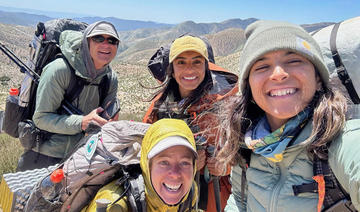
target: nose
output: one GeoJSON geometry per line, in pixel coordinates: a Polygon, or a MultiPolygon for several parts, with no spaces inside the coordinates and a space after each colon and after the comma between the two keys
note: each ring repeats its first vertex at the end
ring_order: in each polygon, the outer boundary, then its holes
{"type": "Polygon", "coordinates": [[[193,71],[193,64],[190,62],[186,64],[184,68],[184,71],[189,71],[189,72],[193,71]]]}
{"type": "Polygon", "coordinates": [[[180,175],[181,169],[181,167],[177,165],[173,166],[172,165],[168,172],[170,177],[176,178],[180,176],[181,174],[180,175]]]}
{"type": "Polygon", "coordinates": [[[287,79],[289,75],[283,67],[279,65],[276,65],[274,68],[270,77],[271,80],[277,81],[281,81],[287,79]]]}

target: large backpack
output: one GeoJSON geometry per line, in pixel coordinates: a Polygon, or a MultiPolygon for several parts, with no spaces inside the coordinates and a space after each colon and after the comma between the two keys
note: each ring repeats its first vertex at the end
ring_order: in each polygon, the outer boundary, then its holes
{"type": "MultiPolygon", "coordinates": [[[[75,71],[62,54],[59,45],[59,39],[61,32],[68,30],[83,31],[87,27],[86,23],[76,21],[69,19],[56,19],[44,23],[39,22],[33,39],[30,44],[30,54],[26,67],[30,70],[20,70],[26,73],[20,87],[20,92],[14,95],[10,95],[7,99],[3,125],[3,130],[11,136],[19,139],[25,150],[28,150],[35,146],[35,142],[40,142],[47,139],[51,133],[38,129],[32,121],[32,117],[35,110],[36,98],[36,94],[38,83],[44,67],[49,63],[58,58],[62,58],[71,70],[71,78],[69,86],[65,92],[63,104],[59,109],[58,113],[77,114],[83,113],[70,103],[79,96],[84,86],[88,84],[84,79],[75,75],[75,71]]],[[[109,89],[111,75],[107,74],[101,81],[99,87],[100,101],[103,101],[109,89]]]]}
{"type": "Polygon", "coordinates": [[[318,43],[320,47],[326,64],[330,72],[330,83],[341,90],[349,99],[348,118],[360,118],[360,38],[360,16],[323,28],[323,29],[311,33],[313,37],[318,43]]]}
{"type": "MultiPolygon", "coordinates": [[[[360,45],[360,17],[350,19],[340,22],[311,33],[313,37],[318,43],[320,47],[326,64],[330,72],[330,83],[341,90],[349,100],[349,104],[347,118],[351,119],[356,118],[360,118],[360,45]]],[[[312,183],[300,185],[293,185],[293,190],[295,195],[306,192],[318,193],[319,200],[323,201],[323,211],[336,212],[353,212],[357,211],[352,204],[350,196],[339,183],[331,169],[327,160],[322,160],[315,155],[313,163],[313,178],[318,180],[312,183]],[[325,182],[322,185],[321,181],[325,182]]]]}
{"type": "Polygon", "coordinates": [[[144,189],[138,189],[141,184],[141,171],[139,163],[140,159],[141,142],[150,124],[131,121],[118,121],[108,123],[102,127],[100,132],[89,135],[81,140],[77,149],[66,161],[57,167],[63,169],[65,177],[62,182],[62,189],[57,193],[56,198],[52,201],[48,201],[43,198],[41,191],[41,183],[50,173],[43,177],[35,186],[26,205],[25,211],[56,211],[79,211],[87,205],[93,198],[98,190],[103,186],[117,178],[122,179],[124,184],[129,187],[127,196],[133,195],[133,204],[138,208],[145,203],[145,196],[144,189]],[[139,192],[134,195],[134,191],[139,192]]]}

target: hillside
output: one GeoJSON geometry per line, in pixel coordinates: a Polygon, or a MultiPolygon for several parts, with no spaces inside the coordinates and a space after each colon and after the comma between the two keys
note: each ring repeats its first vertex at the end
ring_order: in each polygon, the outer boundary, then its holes
{"type": "MultiPolygon", "coordinates": [[[[9,49],[15,53],[21,60],[26,61],[28,54],[28,50],[27,46],[32,38],[33,31],[35,30],[31,27],[1,24],[0,22],[0,42],[5,45],[9,49]]],[[[22,77],[18,67],[6,56],[1,52],[0,55],[0,84],[1,82],[0,91],[6,90],[10,87],[17,87],[21,81],[22,77]]]]}
{"type": "Polygon", "coordinates": [[[235,52],[240,51],[240,50],[245,42],[244,30],[239,28],[229,28],[214,34],[210,34],[206,36],[212,45],[214,51],[214,55],[219,56],[226,56],[235,52]]]}
{"type": "MultiPolygon", "coordinates": [[[[184,22],[173,27],[157,28],[155,29],[143,28],[130,31],[120,31],[119,33],[121,40],[118,50],[118,54],[113,63],[113,68],[119,75],[119,83],[120,91],[119,96],[122,101],[122,112],[129,113],[133,113],[144,112],[147,104],[142,101],[148,98],[154,90],[148,90],[141,87],[139,81],[146,85],[155,85],[155,81],[151,77],[146,67],[148,60],[160,46],[168,45],[176,38],[180,35],[188,33],[206,37],[212,46],[216,59],[216,63],[231,71],[237,72],[238,63],[242,46],[243,47],[245,40],[243,28],[257,19],[232,19],[219,23],[211,23],[207,24],[201,23],[197,23],[190,21],[184,22]]],[[[28,45],[35,31],[34,27],[0,23],[0,42],[4,44],[25,62],[28,55],[28,45]]],[[[18,87],[23,76],[16,65],[3,54],[1,52],[0,57],[0,91],[6,92],[11,87],[18,87]]],[[[312,31],[332,23],[319,23],[315,24],[303,25],[307,30],[312,31]]]]}
{"type": "MultiPolygon", "coordinates": [[[[134,59],[134,55],[144,56],[146,58],[150,58],[152,54],[151,52],[155,52],[158,47],[169,44],[178,37],[184,34],[190,34],[198,36],[204,36],[211,40],[214,49],[215,55],[223,56],[234,53],[236,51],[241,47],[244,41],[243,29],[239,27],[245,27],[257,19],[233,19],[219,23],[196,23],[192,21],[186,21],[168,29],[156,29],[154,32],[149,29],[140,29],[133,31],[119,32],[120,38],[124,39],[124,43],[122,47],[123,51],[119,52],[118,58],[124,61],[130,61],[134,59]]],[[[141,60],[140,56],[135,58],[141,60]]]]}
{"type": "MultiPolygon", "coordinates": [[[[158,36],[153,35],[149,38],[143,38],[137,39],[133,38],[129,38],[129,42],[123,40],[121,45],[128,45],[133,47],[119,53],[119,55],[123,54],[132,50],[126,57],[118,57],[112,64],[113,69],[117,72],[119,79],[119,97],[122,103],[122,112],[134,114],[144,112],[149,103],[142,101],[149,98],[151,93],[155,90],[144,89],[140,85],[140,81],[143,85],[150,86],[154,86],[155,82],[147,69],[146,65],[150,57],[159,46],[170,42],[172,40],[163,40],[161,32],[158,36]]],[[[226,59],[228,54],[231,54],[238,49],[243,44],[243,40],[237,39],[243,35],[243,30],[239,29],[229,29],[210,35],[206,35],[212,45],[216,56],[219,55],[223,57],[216,57],[217,62],[227,68],[235,69],[238,59],[226,59]]],[[[18,26],[14,25],[0,24],[0,42],[4,44],[25,62],[28,55],[28,45],[32,38],[34,30],[32,27],[18,26]]],[[[0,72],[1,92],[5,92],[11,87],[17,87],[21,81],[23,75],[17,66],[3,54],[0,52],[0,72]]],[[[231,55],[228,57],[232,58],[236,56],[231,55]]],[[[171,34],[171,31],[167,31],[167,34],[171,34]]]]}
{"type": "MultiPolygon", "coordinates": [[[[105,18],[97,17],[82,17],[73,19],[89,23],[101,20],[106,20],[112,22],[118,30],[121,41],[119,46],[117,59],[124,62],[141,61],[145,62],[160,46],[169,44],[178,37],[184,34],[192,34],[198,36],[204,36],[208,38],[213,46],[214,50],[216,56],[224,56],[235,53],[240,50],[244,42],[244,34],[243,30],[250,24],[257,20],[256,18],[240,19],[231,19],[217,23],[196,23],[192,21],[188,21],[175,25],[165,24],[148,21],[127,20],[110,17],[105,18]]],[[[31,26],[35,26],[38,21],[45,21],[51,18],[47,16],[33,15],[29,13],[9,12],[4,12],[0,11],[0,23],[8,23],[16,25],[31,26]]],[[[306,24],[302,25],[308,32],[313,31],[333,23],[325,22],[324,23],[306,24]]]]}

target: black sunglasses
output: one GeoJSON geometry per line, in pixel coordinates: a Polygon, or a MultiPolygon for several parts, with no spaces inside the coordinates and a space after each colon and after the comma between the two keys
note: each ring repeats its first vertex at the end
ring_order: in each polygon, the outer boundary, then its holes
{"type": "Polygon", "coordinates": [[[119,44],[119,40],[113,37],[110,37],[106,38],[105,37],[101,35],[98,35],[91,37],[92,40],[97,43],[101,43],[105,41],[105,39],[106,39],[109,44],[113,45],[117,45],[119,44]]]}

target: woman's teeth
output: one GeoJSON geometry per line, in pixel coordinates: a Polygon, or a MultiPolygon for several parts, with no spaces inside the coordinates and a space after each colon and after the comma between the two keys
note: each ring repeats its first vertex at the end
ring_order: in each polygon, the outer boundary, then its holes
{"type": "Polygon", "coordinates": [[[282,89],[274,90],[270,91],[270,96],[282,96],[291,94],[295,93],[296,89],[294,88],[290,88],[286,89],[282,89]]]}
{"type": "Polygon", "coordinates": [[[177,191],[181,186],[181,184],[175,185],[171,185],[164,183],[165,187],[166,187],[170,190],[173,191],[177,191]]]}
{"type": "Polygon", "coordinates": [[[185,80],[193,80],[197,77],[194,76],[192,77],[184,77],[185,80]]]}

